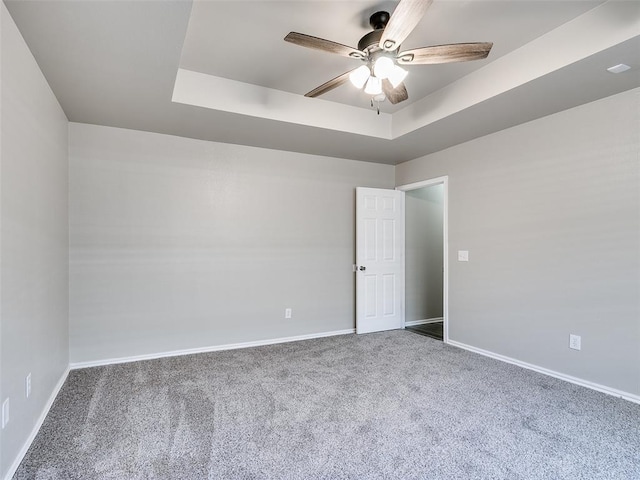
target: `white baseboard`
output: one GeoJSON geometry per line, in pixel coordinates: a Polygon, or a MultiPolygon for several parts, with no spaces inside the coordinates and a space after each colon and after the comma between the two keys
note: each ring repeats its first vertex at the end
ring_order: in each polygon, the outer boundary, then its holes
{"type": "Polygon", "coordinates": [[[404,325],[406,326],[404,327],[432,323],[441,322],[443,321],[443,317],[435,317],[433,318],[426,319],[420,320],[406,321],[404,325]]]}
{"type": "Polygon", "coordinates": [[[619,390],[552,370],[489,351],[485,350],[452,340],[448,340],[448,344],[485,356],[518,366],[581,386],[620,398],[631,402],[640,404],[640,396],[627,392],[619,390]]]}
{"type": "Polygon", "coordinates": [[[355,333],[355,328],[335,331],[325,332],[295,336],[239,343],[194,348],[162,352],[140,355],[105,359],[83,362],[75,362],[70,364],[70,370],[92,367],[156,359],[177,356],[211,352],[246,348],[284,343],[333,336],[349,334],[355,333]]]}
{"type": "Polygon", "coordinates": [[[70,370],[68,366],[56,384],[41,413],[29,436],[14,461],[5,475],[4,480],[11,480],[39,431],[52,405],[68,376],[70,370]]]}

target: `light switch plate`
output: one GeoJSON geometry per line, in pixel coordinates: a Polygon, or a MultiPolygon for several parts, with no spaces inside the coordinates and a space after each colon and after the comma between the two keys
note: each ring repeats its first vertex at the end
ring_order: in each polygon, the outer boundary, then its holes
{"type": "Polygon", "coordinates": [[[459,250],[458,253],[458,261],[462,261],[467,262],[469,261],[469,251],[463,250],[459,250]]]}

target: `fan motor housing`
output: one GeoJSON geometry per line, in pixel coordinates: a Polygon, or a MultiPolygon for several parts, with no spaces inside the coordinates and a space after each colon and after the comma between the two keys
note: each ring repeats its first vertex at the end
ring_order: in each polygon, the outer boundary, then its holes
{"type": "Polygon", "coordinates": [[[375,30],[363,36],[358,43],[358,50],[365,51],[374,47],[378,47],[381,38],[384,30],[380,28],[379,30],[375,30]]]}

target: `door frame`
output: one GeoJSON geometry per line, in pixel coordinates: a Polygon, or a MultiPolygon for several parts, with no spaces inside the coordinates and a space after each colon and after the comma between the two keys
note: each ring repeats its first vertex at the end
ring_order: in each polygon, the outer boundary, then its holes
{"type": "MultiPolygon", "coordinates": [[[[443,279],[443,343],[449,343],[449,320],[448,309],[449,277],[448,244],[448,177],[447,175],[422,181],[397,186],[396,189],[405,192],[418,189],[443,184],[443,279]]],[[[405,300],[406,298],[406,278],[405,280],[405,300]]],[[[406,223],[406,209],[405,211],[405,225],[406,223]]]]}

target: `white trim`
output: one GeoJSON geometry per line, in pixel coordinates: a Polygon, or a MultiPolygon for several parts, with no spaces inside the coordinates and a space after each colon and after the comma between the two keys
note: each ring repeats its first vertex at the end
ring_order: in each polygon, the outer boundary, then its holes
{"type": "Polygon", "coordinates": [[[238,343],[193,348],[139,355],[98,360],[83,362],[75,362],[70,364],[71,370],[92,367],[156,359],[170,357],[229,350],[247,348],[291,342],[333,336],[351,334],[355,333],[355,328],[342,330],[294,336],[238,343]]]}
{"type": "Polygon", "coordinates": [[[405,191],[409,191],[425,187],[446,183],[448,180],[448,176],[442,176],[435,178],[407,184],[402,185],[395,187],[396,190],[405,191]]]}
{"type": "Polygon", "coordinates": [[[496,353],[475,347],[453,340],[449,340],[449,344],[475,353],[537,372],[581,386],[607,394],[635,403],[640,404],[640,396],[627,392],[619,390],[576,377],[545,368],[496,353]]]}
{"type": "Polygon", "coordinates": [[[70,370],[68,366],[61,376],[53,390],[45,405],[32,430],[15,459],[5,475],[4,480],[11,480],[25,456],[33,441],[37,435],[52,405],[68,376],[70,370]]]}
{"type": "MultiPolygon", "coordinates": [[[[396,189],[405,192],[421,188],[442,184],[443,186],[443,265],[444,269],[443,276],[443,343],[449,343],[449,274],[448,243],[449,238],[448,233],[448,175],[437,177],[395,187],[396,189]]],[[[409,324],[405,323],[405,326],[409,324]]]]}
{"type": "Polygon", "coordinates": [[[404,328],[406,320],[406,197],[405,192],[402,191],[401,198],[401,206],[402,212],[401,216],[402,224],[401,228],[402,236],[401,243],[402,241],[402,272],[401,277],[402,285],[401,290],[400,307],[401,311],[400,328],[404,328]]]}
{"type": "Polygon", "coordinates": [[[443,322],[443,317],[436,317],[432,318],[419,320],[407,321],[406,320],[404,324],[406,328],[408,326],[413,326],[432,323],[443,322]]]}
{"type": "Polygon", "coordinates": [[[443,337],[444,344],[449,342],[449,258],[449,251],[448,244],[449,240],[448,229],[448,209],[449,202],[448,198],[449,194],[448,176],[443,177],[443,215],[444,219],[443,232],[444,237],[443,242],[443,257],[444,262],[443,266],[444,270],[443,275],[443,337]]]}

